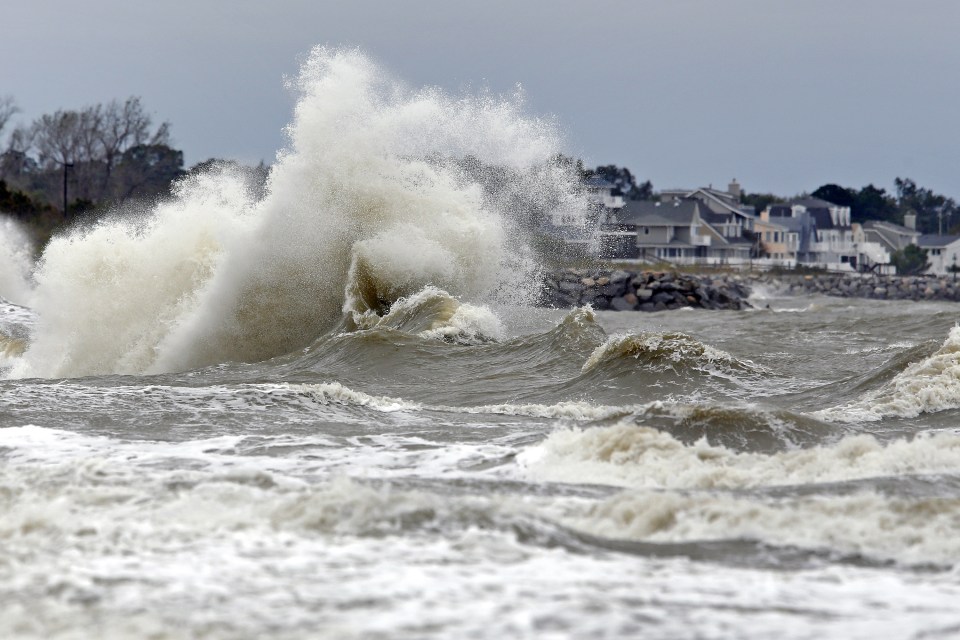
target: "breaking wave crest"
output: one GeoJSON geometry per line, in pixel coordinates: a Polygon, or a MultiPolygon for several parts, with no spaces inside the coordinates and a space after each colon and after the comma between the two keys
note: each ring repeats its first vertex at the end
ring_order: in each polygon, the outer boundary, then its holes
{"type": "MultiPolygon", "coordinates": [[[[840,422],[855,422],[878,421],[888,417],[913,418],[922,414],[960,408],[960,325],[956,325],[950,331],[946,340],[936,352],[914,363],[904,366],[902,358],[896,359],[890,366],[903,369],[879,388],[869,392],[856,401],[820,411],[814,414],[822,419],[840,422]]],[[[922,347],[909,350],[908,355],[915,355],[922,347]]],[[[883,371],[884,377],[889,376],[889,367],[883,371]]]]}
{"type": "MultiPolygon", "coordinates": [[[[40,319],[32,341],[12,375],[54,377],[115,373],[139,374],[177,371],[221,362],[262,360],[304,347],[337,325],[345,310],[350,317],[388,313],[398,300],[434,295],[432,286],[478,303],[502,295],[532,300],[535,265],[524,245],[513,190],[543,198],[574,198],[572,176],[551,161],[559,148],[556,126],[522,114],[522,100],[485,95],[452,97],[432,88],[413,92],[391,78],[359,51],[318,48],[311,52],[294,84],[301,94],[288,132],[289,144],[272,167],[263,197],[259,199],[244,177],[221,169],[180,183],[174,197],[134,221],[117,216],[50,242],[36,276],[35,308],[40,319]],[[489,167],[496,168],[497,181],[486,175],[489,167]]],[[[496,337],[496,323],[479,310],[461,304],[444,327],[423,329],[456,341],[460,335],[496,337]]]]}
{"type": "Polygon", "coordinates": [[[595,350],[583,365],[582,371],[586,373],[606,367],[610,367],[630,359],[636,361],[636,365],[651,368],[658,371],[669,370],[680,372],[693,369],[705,371],[716,368],[753,372],[762,369],[757,365],[748,361],[740,360],[723,351],[709,346],[683,333],[643,333],[639,334],[620,334],[609,337],[606,342],[595,350]]]}
{"type": "Polygon", "coordinates": [[[768,385],[775,376],[762,366],[707,345],[686,334],[674,332],[663,333],[642,332],[612,335],[593,350],[583,363],[578,379],[572,383],[571,390],[588,394],[601,393],[608,396],[617,389],[619,394],[647,401],[684,398],[692,400],[703,397],[704,393],[727,399],[740,399],[744,393],[755,397],[761,388],[768,385]]]}
{"type": "Polygon", "coordinates": [[[554,482],[585,483],[644,488],[737,488],[835,482],[874,477],[954,472],[960,465],[960,435],[946,432],[883,443],[869,435],[847,436],[834,443],[768,454],[736,451],[723,446],[713,445],[702,439],[688,445],[668,433],[652,428],[621,423],[610,427],[572,428],[555,431],[542,443],[526,450],[518,458],[535,479],[554,482]]]}
{"type": "Polygon", "coordinates": [[[427,339],[434,339],[463,344],[476,344],[503,339],[505,332],[502,322],[488,307],[462,303],[442,290],[429,286],[414,294],[394,301],[382,316],[371,310],[362,313],[349,311],[353,324],[360,329],[387,328],[414,334],[427,339]]]}

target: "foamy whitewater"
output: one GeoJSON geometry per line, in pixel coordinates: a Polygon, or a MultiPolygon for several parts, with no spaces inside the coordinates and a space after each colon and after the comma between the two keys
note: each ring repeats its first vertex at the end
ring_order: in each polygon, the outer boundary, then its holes
{"type": "Polygon", "coordinates": [[[765,309],[646,314],[535,308],[539,267],[526,239],[547,210],[584,205],[573,177],[552,161],[562,146],[554,123],[526,114],[520,96],[462,95],[406,87],[358,51],[318,48],[292,83],[301,98],[264,192],[223,168],[178,185],[175,196],[136,218],[116,216],[56,236],[40,257],[12,221],[0,227],[0,638],[771,638],[948,638],[960,635],[960,332],[956,305],[763,296],[765,309]]]}

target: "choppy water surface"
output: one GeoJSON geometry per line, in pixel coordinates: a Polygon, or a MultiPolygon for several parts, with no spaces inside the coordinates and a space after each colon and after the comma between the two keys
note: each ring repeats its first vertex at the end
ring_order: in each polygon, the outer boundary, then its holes
{"type": "Polygon", "coordinates": [[[527,635],[685,637],[952,637],[960,627],[957,611],[960,505],[960,434],[957,429],[955,308],[947,304],[898,304],[828,299],[761,300],[772,309],[744,312],[600,313],[501,308],[503,339],[466,345],[390,328],[331,333],[302,353],[267,362],[153,376],[10,380],[0,384],[0,539],[0,629],[5,637],[139,636],[426,637],[527,635]]]}
{"type": "Polygon", "coordinates": [[[550,125],[521,117],[512,103],[403,90],[359,53],[317,50],[305,66],[290,145],[275,165],[264,199],[251,200],[239,176],[205,175],[137,222],[112,219],[52,242],[38,266],[24,265],[21,236],[0,232],[0,253],[9,263],[0,315],[0,638],[382,638],[623,637],[668,638],[948,638],[960,635],[960,431],[960,332],[955,304],[754,297],[755,310],[736,312],[681,311],[652,314],[537,309],[526,302],[537,271],[509,214],[519,195],[535,191],[554,206],[573,206],[578,195],[540,161],[555,150],[550,125]],[[500,166],[494,184],[480,185],[471,163],[500,166]]]}

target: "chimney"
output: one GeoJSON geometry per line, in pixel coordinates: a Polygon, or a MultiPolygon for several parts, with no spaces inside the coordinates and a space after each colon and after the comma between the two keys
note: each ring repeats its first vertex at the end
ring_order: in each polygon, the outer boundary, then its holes
{"type": "Polygon", "coordinates": [[[908,213],[904,215],[904,226],[912,230],[916,231],[916,213],[908,213]]]}
{"type": "Polygon", "coordinates": [[[735,178],[728,184],[728,191],[738,203],[740,201],[741,193],[741,187],[735,178]]]}

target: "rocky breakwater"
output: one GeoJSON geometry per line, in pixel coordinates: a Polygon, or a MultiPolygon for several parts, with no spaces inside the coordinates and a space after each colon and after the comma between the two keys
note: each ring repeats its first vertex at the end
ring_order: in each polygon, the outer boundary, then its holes
{"type": "Polygon", "coordinates": [[[815,294],[838,297],[850,297],[893,300],[929,300],[960,301],[960,283],[949,277],[928,275],[918,276],[888,276],[849,274],[822,274],[801,276],[767,275],[757,276],[753,281],[757,285],[771,288],[778,293],[793,294],[815,294]]]}
{"type": "Polygon", "coordinates": [[[670,272],[632,272],[620,270],[571,269],[547,273],[542,299],[543,305],[562,308],[591,304],[595,309],[654,311],[670,310],[684,307],[738,310],[752,306],[745,300],[751,291],[745,280],[736,275],[718,275],[712,276],[685,274],[670,272]]]}

